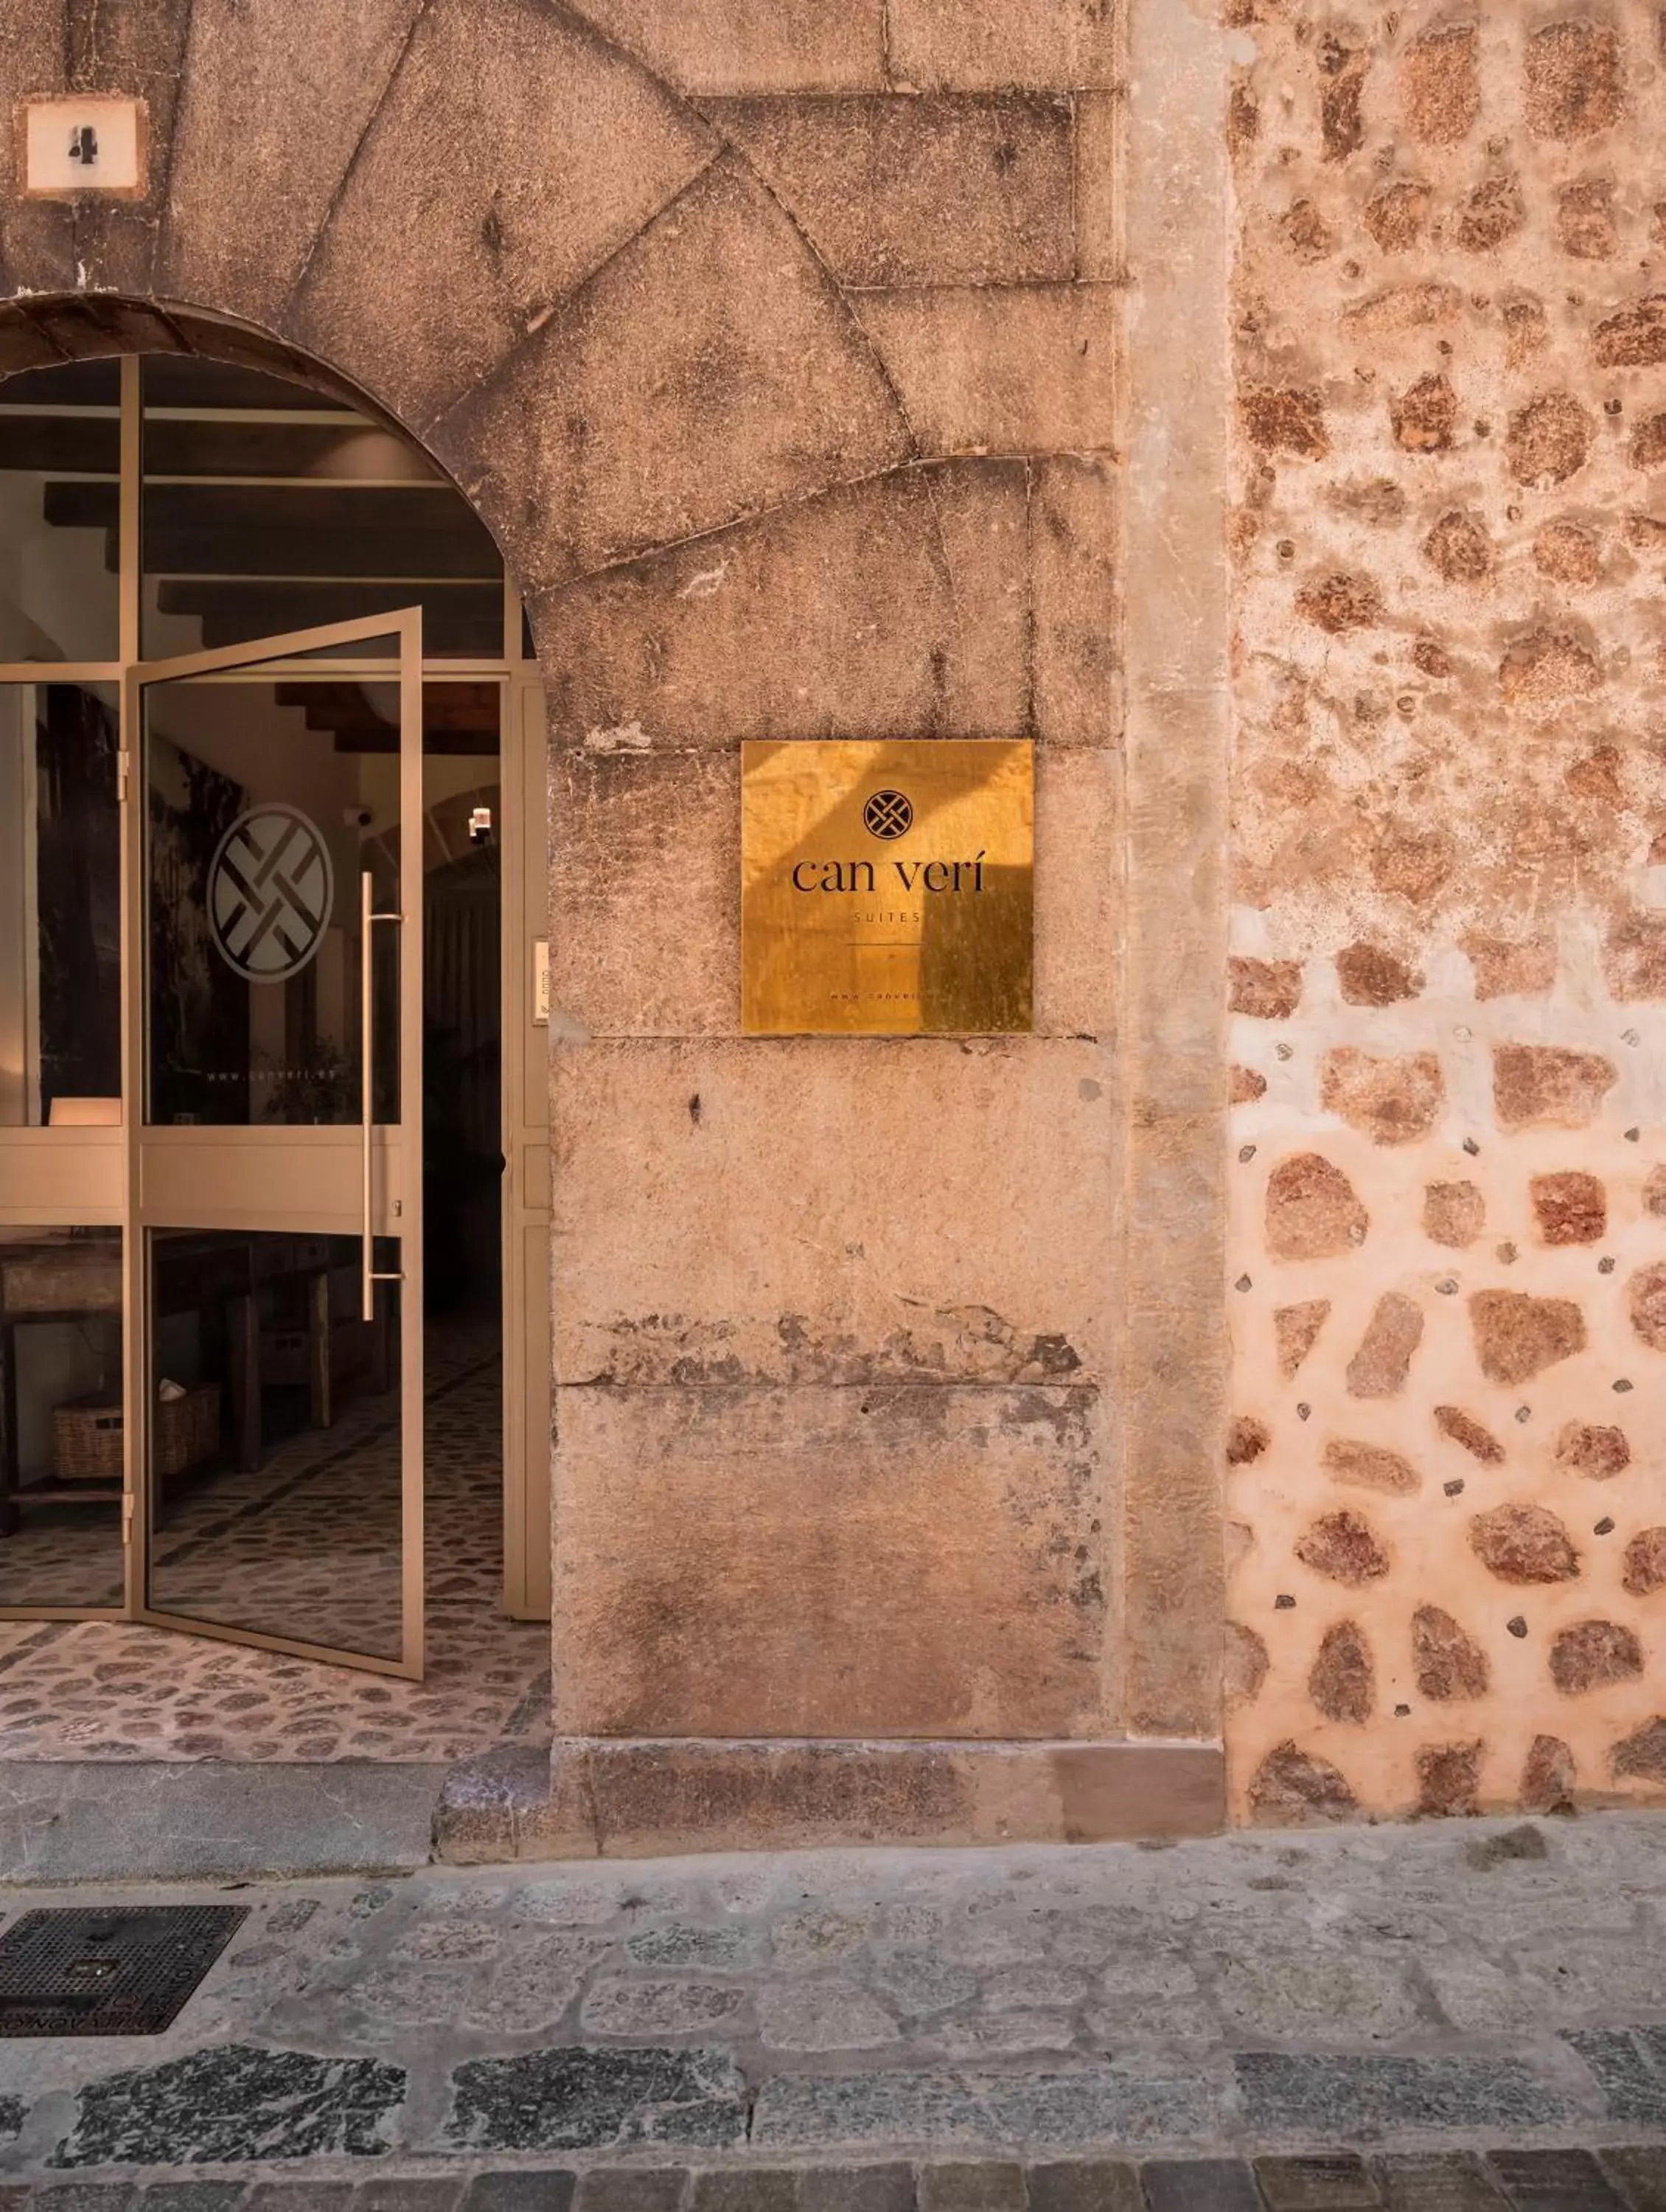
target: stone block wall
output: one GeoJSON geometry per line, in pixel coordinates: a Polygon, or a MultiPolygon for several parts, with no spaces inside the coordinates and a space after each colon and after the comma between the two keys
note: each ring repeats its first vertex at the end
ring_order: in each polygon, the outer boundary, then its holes
{"type": "Polygon", "coordinates": [[[1321,10],[1272,0],[1230,0],[1237,414],[1231,535],[1235,571],[1230,1319],[1237,1417],[1228,1449],[1230,1770],[1236,1815],[1269,1820],[1529,1808],[1666,1796],[1666,16],[1644,4],[1321,10]]]}

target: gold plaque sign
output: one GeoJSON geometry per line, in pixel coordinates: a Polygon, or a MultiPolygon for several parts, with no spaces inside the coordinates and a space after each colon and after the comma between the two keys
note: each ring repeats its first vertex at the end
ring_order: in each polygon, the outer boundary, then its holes
{"type": "Polygon", "coordinates": [[[747,1034],[959,1034],[1027,1031],[1032,1027],[1033,764],[1028,741],[940,740],[748,742],[743,747],[742,892],[742,1028],[747,1034]]]}

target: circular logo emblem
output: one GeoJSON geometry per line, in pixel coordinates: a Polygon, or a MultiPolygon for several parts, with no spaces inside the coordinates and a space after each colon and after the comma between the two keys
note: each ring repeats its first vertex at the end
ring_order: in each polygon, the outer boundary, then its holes
{"type": "Polygon", "coordinates": [[[284,804],[268,803],[249,809],[227,832],[215,853],[209,877],[209,921],[216,948],[230,967],[251,981],[276,983],[304,969],[317,951],[331,915],[334,868],[322,834],[305,815],[284,804]]]}
{"type": "Polygon", "coordinates": [[[894,789],[882,789],[872,794],[864,804],[863,817],[865,827],[875,838],[888,841],[905,836],[913,823],[912,803],[905,794],[894,789]]]}

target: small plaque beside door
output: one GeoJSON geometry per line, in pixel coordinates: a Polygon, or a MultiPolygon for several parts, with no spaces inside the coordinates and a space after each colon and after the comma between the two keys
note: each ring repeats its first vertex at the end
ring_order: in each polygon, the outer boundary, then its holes
{"type": "Polygon", "coordinates": [[[144,101],[135,97],[95,94],[47,97],[20,102],[16,112],[16,137],[25,193],[31,197],[58,198],[94,192],[124,198],[142,198],[146,191],[147,113],[144,101]]]}
{"type": "Polygon", "coordinates": [[[971,1034],[1028,1031],[1033,1026],[1033,756],[1028,741],[942,740],[749,742],[742,747],[742,1030],[748,1034],[971,1034]]]}

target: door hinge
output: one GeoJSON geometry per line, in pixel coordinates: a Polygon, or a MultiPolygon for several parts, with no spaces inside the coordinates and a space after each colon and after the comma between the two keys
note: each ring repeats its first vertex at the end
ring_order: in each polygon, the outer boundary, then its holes
{"type": "Polygon", "coordinates": [[[135,1501],[131,1492],[124,1494],[123,1502],[122,1519],[124,1536],[132,1526],[135,1511],[135,1501]]]}
{"type": "Polygon", "coordinates": [[[130,754],[126,750],[118,750],[116,757],[117,769],[117,795],[118,804],[125,803],[128,797],[129,774],[130,763],[130,754]]]}

